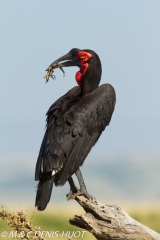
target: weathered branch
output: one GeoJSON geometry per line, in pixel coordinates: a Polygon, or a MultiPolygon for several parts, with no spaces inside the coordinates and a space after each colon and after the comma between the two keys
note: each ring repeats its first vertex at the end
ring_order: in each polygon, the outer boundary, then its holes
{"type": "Polygon", "coordinates": [[[114,205],[110,205],[104,204],[100,202],[94,198],[89,200],[83,196],[79,196],[75,198],[77,202],[81,205],[86,212],[84,215],[79,216],[75,215],[74,218],[69,220],[71,224],[84,229],[88,231],[94,235],[96,239],[101,240],[156,240],[160,240],[160,234],[159,234],[138,222],[129,216],[123,209],[118,206],[114,205]]]}

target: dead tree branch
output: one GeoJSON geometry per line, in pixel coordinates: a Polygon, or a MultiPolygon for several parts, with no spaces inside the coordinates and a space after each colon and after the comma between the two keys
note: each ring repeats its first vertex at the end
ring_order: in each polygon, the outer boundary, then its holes
{"type": "Polygon", "coordinates": [[[94,235],[96,239],[101,240],[160,240],[160,234],[159,234],[140,223],[135,220],[128,215],[123,209],[118,206],[114,205],[110,205],[104,204],[100,202],[95,198],[89,200],[83,196],[79,196],[75,198],[76,200],[86,212],[84,215],[79,216],[75,215],[74,218],[70,219],[69,221],[71,224],[84,229],[88,231],[94,235]]]}

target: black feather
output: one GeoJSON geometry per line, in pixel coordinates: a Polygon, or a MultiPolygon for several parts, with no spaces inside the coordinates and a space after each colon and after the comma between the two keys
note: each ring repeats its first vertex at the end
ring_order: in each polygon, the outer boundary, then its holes
{"type": "Polygon", "coordinates": [[[43,211],[46,207],[50,199],[52,191],[53,185],[54,180],[55,176],[53,176],[49,179],[42,179],[39,181],[36,197],[35,206],[37,206],[37,209],[41,211],[43,211]]]}

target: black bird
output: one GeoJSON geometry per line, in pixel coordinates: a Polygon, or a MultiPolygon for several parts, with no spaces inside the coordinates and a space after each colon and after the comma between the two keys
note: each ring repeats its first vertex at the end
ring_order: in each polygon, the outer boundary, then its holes
{"type": "Polygon", "coordinates": [[[55,68],[59,68],[63,71],[62,67],[77,66],[81,69],[76,74],[76,80],[79,86],[74,87],[52,104],[47,113],[46,126],[46,131],[41,146],[36,166],[35,175],[35,180],[39,181],[35,204],[39,210],[44,210],[49,202],[52,190],[53,184],[57,186],[64,185],[68,181],[72,192],[76,194],[82,194],[89,197],[79,168],[83,163],[88,154],[97,141],[107,125],[109,125],[115,105],[116,99],[114,88],[109,84],[104,84],[99,86],[102,71],[101,66],[101,62],[98,56],[94,51],[86,49],[82,50],[75,48],[73,48],[69,53],[61,57],[52,63],[47,70],[49,75],[46,79],[48,82],[49,77],[55,68]],[[73,173],[76,173],[80,186],[80,191],[78,191],[74,184],[72,177],[73,173]]]}

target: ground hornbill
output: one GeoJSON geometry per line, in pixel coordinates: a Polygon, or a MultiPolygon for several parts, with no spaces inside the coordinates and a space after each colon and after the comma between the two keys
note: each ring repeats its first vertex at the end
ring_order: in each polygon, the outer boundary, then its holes
{"type": "Polygon", "coordinates": [[[47,70],[46,81],[48,81],[50,76],[55,77],[52,74],[55,68],[59,68],[64,72],[63,67],[76,66],[80,68],[75,77],[79,86],[74,87],[52,104],[47,113],[47,118],[46,131],[41,146],[36,166],[35,176],[35,180],[39,180],[35,204],[39,210],[44,210],[49,202],[52,190],[53,184],[56,186],[62,186],[68,181],[70,185],[70,192],[67,198],[81,194],[90,197],[87,191],[79,168],[83,163],[91,149],[95,144],[107,125],[109,125],[114,109],[116,98],[114,88],[109,84],[104,84],[98,87],[101,77],[101,62],[98,56],[94,51],[86,49],[82,50],[75,48],[52,63],[47,70]],[[77,189],[73,181],[72,176],[75,172],[80,185],[80,190],[77,189]]]}

